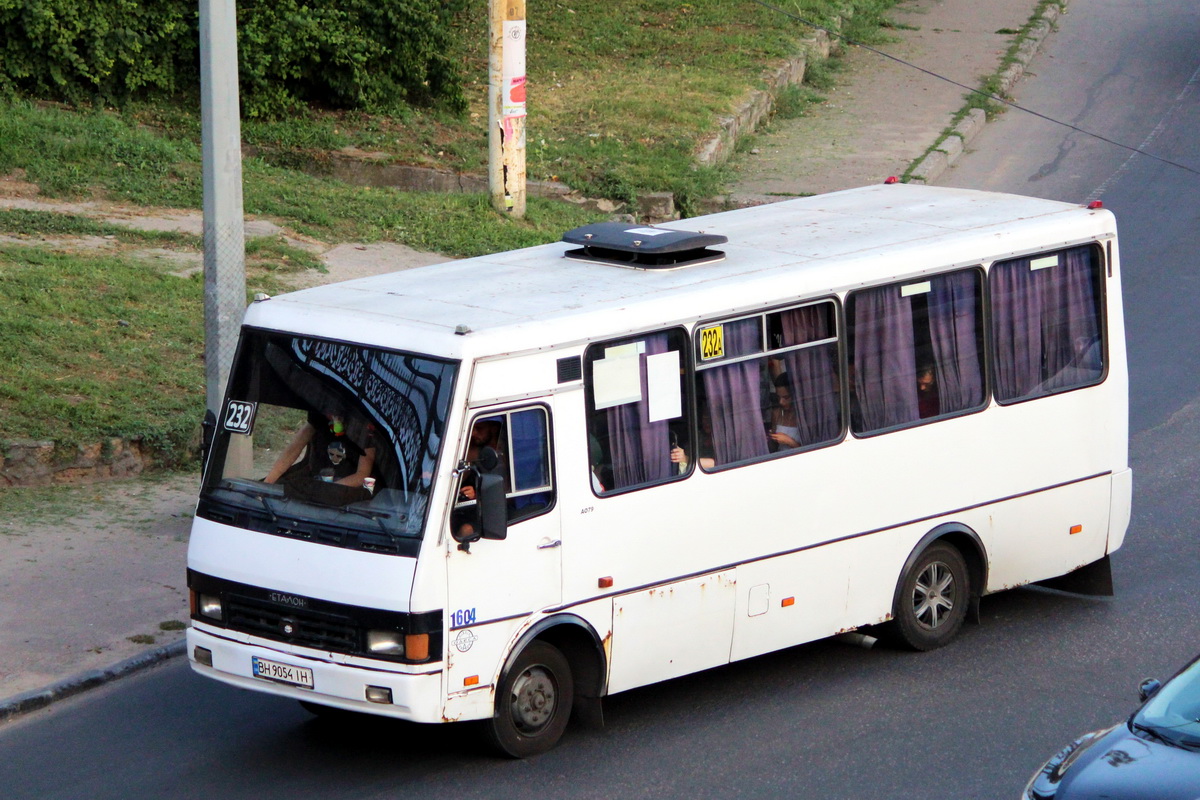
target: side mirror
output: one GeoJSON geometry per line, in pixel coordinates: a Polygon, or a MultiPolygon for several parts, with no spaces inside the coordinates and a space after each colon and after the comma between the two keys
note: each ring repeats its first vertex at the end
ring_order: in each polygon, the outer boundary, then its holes
{"type": "Polygon", "coordinates": [[[500,540],[505,539],[507,534],[507,506],[503,476],[494,474],[481,474],[478,478],[476,489],[478,499],[477,508],[481,525],[482,538],[500,540]]]}
{"type": "Polygon", "coordinates": [[[488,446],[482,448],[475,463],[481,472],[486,473],[491,473],[495,471],[500,464],[499,453],[493,448],[488,446]]]}
{"type": "Polygon", "coordinates": [[[452,517],[451,530],[452,536],[459,544],[459,550],[470,552],[470,544],[481,539],[504,540],[507,535],[507,503],[503,476],[476,472],[474,486],[476,499],[474,503],[458,507],[452,517]]]}
{"type": "Polygon", "coordinates": [[[1139,685],[1138,693],[1140,701],[1144,703],[1158,693],[1162,686],[1161,682],[1156,679],[1150,678],[1142,681],[1139,685]]]}

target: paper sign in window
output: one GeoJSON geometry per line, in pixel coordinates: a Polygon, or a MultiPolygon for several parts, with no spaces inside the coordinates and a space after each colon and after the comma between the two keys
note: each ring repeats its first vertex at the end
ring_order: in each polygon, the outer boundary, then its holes
{"type": "Polygon", "coordinates": [[[632,402],[638,402],[642,399],[639,369],[640,360],[637,346],[630,345],[625,347],[611,348],[606,351],[605,358],[595,361],[592,366],[593,392],[596,410],[608,408],[632,402]]]}
{"type": "Polygon", "coordinates": [[[664,353],[648,356],[646,360],[647,368],[648,402],[648,421],[652,422],[679,418],[682,413],[682,402],[680,372],[680,351],[669,351],[664,353]]]}
{"type": "Polygon", "coordinates": [[[1030,270],[1033,271],[1058,266],[1058,256],[1048,256],[1031,260],[1030,265],[1030,270]]]}

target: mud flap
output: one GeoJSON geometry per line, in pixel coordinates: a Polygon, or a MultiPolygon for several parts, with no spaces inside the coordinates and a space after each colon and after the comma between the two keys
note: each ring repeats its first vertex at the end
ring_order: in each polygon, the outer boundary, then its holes
{"type": "Polygon", "coordinates": [[[604,726],[602,703],[602,699],[597,697],[576,696],[572,711],[573,720],[579,725],[589,730],[601,730],[604,726]]]}
{"type": "Polygon", "coordinates": [[[1107,554],[1102,558],[1064,575],[1036,582],[1039,586],[1077,594],[1096,596],[1114,596],[1114,590],[1110,558],[1107,554]]]}

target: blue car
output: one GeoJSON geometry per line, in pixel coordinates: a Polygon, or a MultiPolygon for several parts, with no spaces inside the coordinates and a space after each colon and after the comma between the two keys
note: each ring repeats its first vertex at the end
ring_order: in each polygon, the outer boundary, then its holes
{"type": "Polygon", "coordinates": [[[1138,690],[1144,704],[1127,720],[1116,726],[1084,735],[1053,756],[1029,781],[1022,796],[1026,800],[1079,800],[1104,798],[1109,800],[1195,800],[1200,797],[1200,660],[1198,656],[1165,684],[1153,679],[1144,681],[1138,690]]]}

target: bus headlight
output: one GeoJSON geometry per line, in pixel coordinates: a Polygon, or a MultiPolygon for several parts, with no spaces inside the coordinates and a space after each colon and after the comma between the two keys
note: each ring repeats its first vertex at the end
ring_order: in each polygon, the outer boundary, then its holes
{"type": "Polygon", "coordinates": [[[200,594],[198,598],[197,607],[197,611],[200,616],[219,621],[223,620],[223,613],[222,604],[219,596],[212,595],[200,594]]]}
{"type": "Polygon", "coordinates": [[[367,632],[367,649],[370,653],[389,656],[400,657],[405,655],[404,634],[394,631],[373,630],[367,632]]]}

